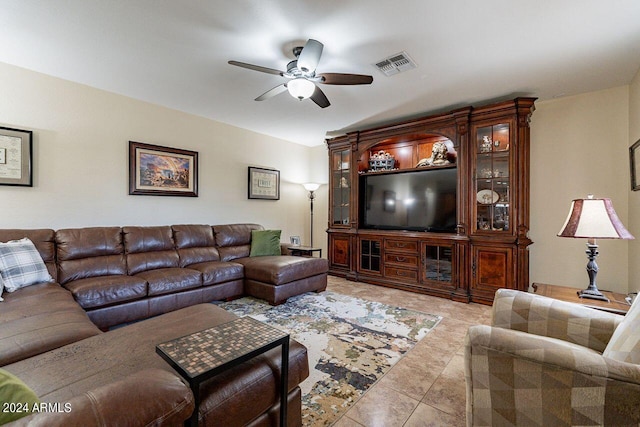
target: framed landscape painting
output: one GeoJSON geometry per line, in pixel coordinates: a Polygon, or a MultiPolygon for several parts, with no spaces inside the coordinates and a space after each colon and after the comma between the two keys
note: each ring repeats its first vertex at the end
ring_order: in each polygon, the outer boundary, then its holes
{"type": "Polygon", "coordinates": [[[129,195],[152,195],[197,197],[198,187],[198,152],[159,146],[131,141],[129,141],[129,195]]]}

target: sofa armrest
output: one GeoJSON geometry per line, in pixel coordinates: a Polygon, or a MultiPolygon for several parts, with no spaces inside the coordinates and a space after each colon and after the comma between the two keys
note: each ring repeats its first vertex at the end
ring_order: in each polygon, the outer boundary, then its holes
{"type": "Polygon", "coordinates": [[[640,421],[640,366],[618,361],[604,357],[596,351],[557,339],[533,335],[518,331],[481,325],[469,328],[465,344],[465,375],[467,391],[467,425],[525,424],[542,425],[637,425],[640,421]]]}
{"type": "Polygon", "coordinates": [[[194,411],[194,397],[188,386],[176,375],[162,369],[150,368],[136,373],[124,379],[100,387],[73,398],[68,402],[55,402],[51,408],[47,408],[42,412],[20,419],[8,425],[15,426],[67,427],[72,426],[112,426],[116,425],[137,426],[164,425],[181,427],[194,411]]]}
{"type": "Polygon", "coordinates": [[[615,329],[622,320],[623,316],[590,308],[577,304],[558,300],[530,293],[506,289],[501,289],[496,292],[492,315],[492,326],[521,331],[527,333],[559,339],[595,350],[599,352],[603,352],[615,329]]]}

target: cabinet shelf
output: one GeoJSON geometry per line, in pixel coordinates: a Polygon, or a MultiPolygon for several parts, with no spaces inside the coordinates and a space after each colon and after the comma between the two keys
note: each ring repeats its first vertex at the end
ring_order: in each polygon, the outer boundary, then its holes
{"type": "Polygon", "coordinates": [[[359,176],[380,175],[384,175],[400,173],[404,173],[414,171],[419,171],[437,169],[447,169],[456,168],[457,164],[453,163],[453,164],[442,165],[436,166],[420,167],[414,168],[406,168],[389,170],[373,171],[364,171],[358,172],[359,176]]]}

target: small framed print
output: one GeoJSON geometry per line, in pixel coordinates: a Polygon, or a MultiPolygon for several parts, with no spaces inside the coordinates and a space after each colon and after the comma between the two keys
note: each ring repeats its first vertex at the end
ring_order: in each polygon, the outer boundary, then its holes
{"type": "Polygon", "coordinates": [[[301,243],[300,236],[290,236],[290,242],[292,246],[300,246],[301,243]]]}
{"type": "Polygon", "coordinates": [[[640,140],[638,140],[629,148],[630,160],[631,189],[634,191],[640,190],[640,154],[638,151],[640,147],[640,140]]]}
{"type": "Polygon", "coordinates": [[[4,127],[0,127],[0,185],[23,186],[32,187],[32,131],[4,127]]]}
{"type": "Polygon", "coordinates": [[[152,195],[197,197],[198,185],[198,152],[159,146],[129,141],[129,195],[152,195]]]}
{"type": "Polygon", "coordinates": [[[248,167],[248,199],[255,199],[279,200],[280,196],[280,171],[273,169],[269,169],[254,167],[248,167]]]}

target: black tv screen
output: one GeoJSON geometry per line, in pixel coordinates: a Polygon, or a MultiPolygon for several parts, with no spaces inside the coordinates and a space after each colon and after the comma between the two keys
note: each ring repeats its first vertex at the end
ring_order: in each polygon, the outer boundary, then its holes
{"type": "Polygon", "coordinates": [[[360,223],[363,228],[417,231],[448,232],[455,232],[457,220],[457,168],[448,168],[446,169],[428,169],[394,173],[365,175],[360,177],[360,223]]]}

